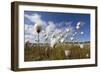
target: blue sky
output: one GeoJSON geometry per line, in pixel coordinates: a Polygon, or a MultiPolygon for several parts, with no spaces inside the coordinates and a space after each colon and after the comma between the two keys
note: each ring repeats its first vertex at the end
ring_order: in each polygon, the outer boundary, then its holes
{"type": "MultiPolygon", "coordinates": [[[[46,12],[32,11],[24,11],[24,23],[26,27],[26,25],[29,26],[34,26],[34,25],[36,21],[35,22],[33,17],[33,21],[31,17],[31,16],[35,14],[39,15],[40,16],[39,19],[40,20],[44,22],[46,23],[44,24],[48,25],[48,21],[49,23],[50,21],[54,23],[56,27],[60,29],[61,27],[63,29],[64,28],[65,29],[65,27],[70,26],[72,27],[74,31],[72,32],[79,32],[77,33],[84,32],[84,35],[76,35],[76,37],[80,38],[79,41],[89,41],[90,39],[90,14],[83,14],[79,13],[81,14],[77,13],[62,13],[58,12],[60,13],[56,12],[46,12]],[[82,25],[80,29],[78,31],[76,28],[76,24],[79,22],[81,22],[81,26],[82,25]]],[[[27,33],[24,34],[27,35],[27,33]]],[[[64,30],[62,30],[64,31],[66,30],[64,30]]],[[[38,22],[38,19],[37,20],[38,22]]]]}

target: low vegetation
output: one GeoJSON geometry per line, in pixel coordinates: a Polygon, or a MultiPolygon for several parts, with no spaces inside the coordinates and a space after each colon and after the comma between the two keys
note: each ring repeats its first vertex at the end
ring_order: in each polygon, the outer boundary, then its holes
{"type": "Polygon", "coordinates": [[[87,59],[85,58],[90,58],[90,44],[89,43],[85,43],[84,42],[83,47],[79,47],[81,46],[77,43],[76,44],[70,43],[68,43],[56,44],[57,45],[52,48],[48,45],[50,44],[35,44],[27,43],[26,42],[25,47],[24,51],[25,49],[24,56],[24,61],[36,61],[51,60],[62,60],[67,59],[65,60],[69,59],[67,60],[72,59],[85,59],[83,58],[87,59]]]}

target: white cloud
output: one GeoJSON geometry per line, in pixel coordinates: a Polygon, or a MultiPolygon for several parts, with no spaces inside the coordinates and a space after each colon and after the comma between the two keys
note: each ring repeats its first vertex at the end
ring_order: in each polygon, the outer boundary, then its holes
{"type": "Polygon", "coordinates": [[[32,22],[36,24],[40,24],[44,26],[46,26],[46,22],[41,19],[41,15],[40,15],[36,13],[31,15],[25,14],[24,16],[32,22]]]}
{"type": "Polygon", "coordinates": [[[38,14],[33,14],[31,15],[25,14],[26,19],[27,18],[32,22],[37,23],[41,21],[41,16],[38,14]]]}
{"type": "MultiPolygon", "coordinates": [[[[26,38],[25,41],[36,42],[35,40],[37,40],[37,36],[36,38],[37,34],[37,32],[35,32],[34,26],[35,28],[35,24],[40,24],[41,25],[43,30],[41,31],[40,35],[39,33],[40,37],[38,38],[43,39],[43,36],[44,32],[41,32],[44,31],[44,29],[45,29],[47,25],[46,22],[41,19],[41,15],[40,15],[36,13],[31,15],[25,14],[24,16],[29,20],[34,23],[33,25],[25,24],[25,31],[26,35],[25,33],[26,38]],[[27,36],[28,36],[28,37],[27,38],[27,36]],[[35,36],[35,37],[34,38],[34,36],[35,36]]],[[[41,40],[42,43],[44,40],[41,40]]]]}
{"type": "Polygon", "coordinates": [[[73,31],[74,31],[72,26],[71,25],[72,22],[67,22],[69,23],[64,22],[63,25],[67,26],[65,27],[57,27],[58,25],[59,24],[63,22],[55,23],[53,21],[49,21],[47,22],[41,19],[41,15],[37,14],[33,14],[31,15],[25,14],[25,17],[29,19],[30,21],[34,23],[33,25],[25,24],[25,42],[28,41],[32,43],[38,42],[34,40],[37,40],[37,32],[34,31],[34,28],[35,24],[41,24],[42,28],[42,31],[39,33],[40,43],[45,43],[46,42],[50,43],[50,44],[52,47],[57,43],[61,41],[62,43],[65,39],[66,41],[66,36],[71,36],[73,31]]]}
{"type": "Polygon", "coordinates": [[[25,33],[32,33],[34,28],[34,26],[32,25],[25,24],[25,33]]]}
{"type": "MultiPolygon", "coordinates": [[[[65,30],[65,28],[61,29],[63,28],[57,28],[56,24],[54,22],[50,21],[49,21],[47,26],[39,33],[40,43],[44,43],[47,42],[51,44],[51,46],[55,45],[57,43],[61,41],[63,37],[63,41],[64,40],[66,35],[68,36],[71,35],[71,34],[73,30],[73,28],[71,26],[67,28],[66,26],[66,29],[70,29],[70,32],[65,33],[67,32],[62,30],[65,30]],[[53,42],[53,45],[52,44],[53,42]]],[[[25,41],[30,41],[28,42],[35,43],[36,41],[34,40],[37,40],[37,32],[34,31],[34,26],[36,25],[31,25],[25,24],[25,34],[26,32],[25,37],[25,41]]]]}
{"type": "MultiPolygon", "coordinates": [[[[25,24],[25,31],[24,29],[25,35],[25,42],[29,41],[31,43],[36,43],[37,42],[36,39],[37,41],[37,36],[38,36],[37,32],[34,31],[34,26],[36,25],[31,25],[25,24]]],[[[45,42],[44,34],[45,34],[44,30],[42,30],[39,34],[40,41],[41,43],[45,42]]]]}
{"type": "Polygon", "coordinates": [[[46,23],[44,20],[43,21],[40,14],[35,13],[31,15],[25,14],[24,16],[28,19],[30,19],[28,20],[34,23],[34,24],[38,24],[42,25],[42,29],[45,29],[47,25],[47,21],[46,23]]]}
{"type": "Polygon", "coordinates": [[[25,42],[30,41],[28,42],[33,42],[35,38],[36,34],[33,30],[34,26],[35,25],[31,25],[25,24],[25,31],[24,29],[25,35],[25,42]]]}

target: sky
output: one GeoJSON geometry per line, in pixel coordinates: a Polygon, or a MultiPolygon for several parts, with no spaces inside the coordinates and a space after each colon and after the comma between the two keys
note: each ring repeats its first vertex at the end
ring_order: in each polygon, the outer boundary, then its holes
{"type": "Polygon", "coordinates": [[[40,24],[42,25],[42,29],[40,33],[39,32],[40,37],[39,35],[40,41],[42,43],[47,42],[51,42],[50,41],[52,37],[52,35],[56,35],[56,39],[59,35],[57,35],[58,33],[63,34],[65,35],[63,37],[65,41],[69,41],[72,38],[74,38],[74,40],[81,41],[90,41],[90,14],[74,13],[69,13],[53,12],[43,12],[39,11],[41,12],[37,11],[24,11],[24,25],[25,29],[24,30],[25,38],[25,42],[28,41],[33,42],[31,43],[35,43],[37,39],[37,35],[38,35],[36,31],[35,30],[35,26],[36,24],[40,24]],[[67,29],[70,29],[71,31],[65,34],[65,33],[67,29]],[[76,28],[79,23],[80,27],[79,29],[76,28]],[[48,37],[48,40],[46,41],[46,37],[48,37]]]}

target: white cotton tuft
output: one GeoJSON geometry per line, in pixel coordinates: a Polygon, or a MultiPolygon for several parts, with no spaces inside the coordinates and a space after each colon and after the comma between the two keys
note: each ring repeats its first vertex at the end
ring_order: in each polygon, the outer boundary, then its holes
{"type": "Polygon", "coordinates": [[[66,56],[69,56],[70,52],[70,50],[66,50],[64,51],[66,56]]]}
{"type": "Polygon", "coordinates": [[[81,49],[85,47],[83,46],[85,45],[81,44],[79,45],[81,49]]]}
{"type": "Polygon", "coordinates": [[[68,29],[67,27],[66,32],[69,33],[70,31],[69,27],[68,29]]]}
{"type": "Polygon", "coordinates": [[[86,57],[89,57],[89,54],[86,54],[86,57]]]}
{"type": "Polygon", "coordinates": [[[64,42],[64,38],[63,37],[60,41],[62,44],[64,42]]]}
{"type": "Polygon", "coordinates": [[[34,27],[34,31],[38,33],[40,33],[42,29],[42,25],[40,24],[35,24],[34,27]]]}
{"type": "Polygon", "coordinates": [[[54,48],[54,47],[57,42],[58,41],[54,38],[51,38],[50,47],[54,48]]]}
{"type": "Polygon", "coordinates": [[[81,22],[79,22],[78,21],[77,26],[80,26],[81,24],[81,22]]]}
{"type": "Polygon", "coordinates": [[[82,35],[85,33],[83,32],[79,33],[82,35]]]}
{"type": "Polygon", "coordinates": [[[77,30],[80,29],[80,26],[77,25],[76,28],[77,30]]]}
{"type": "Polygon", "coordinates": [[[72,41],[75,39],[72,37],[69,39],[72,41]]]}

